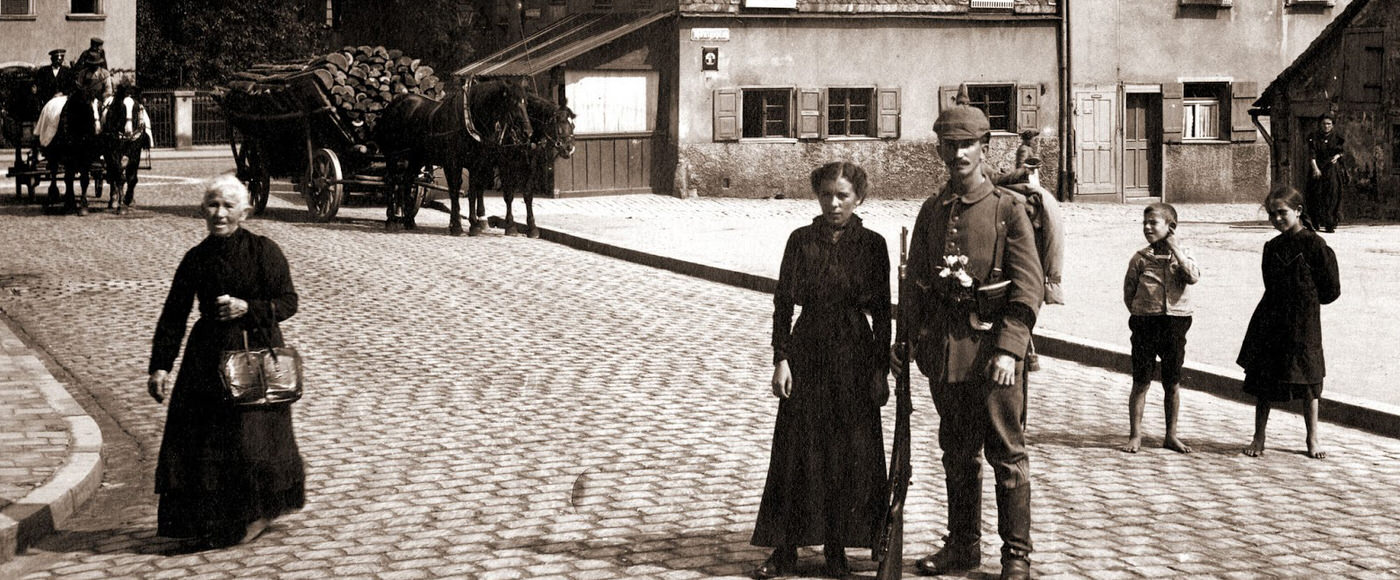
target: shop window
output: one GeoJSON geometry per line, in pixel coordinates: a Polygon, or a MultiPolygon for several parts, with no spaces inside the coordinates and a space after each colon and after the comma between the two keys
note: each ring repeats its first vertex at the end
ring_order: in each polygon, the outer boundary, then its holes
{"type": "Polygon", "coordinates": [[[71,0],[69,13],[76,15],[86,15],[101,14],[101,5],[100,0],[71,0]]]}
{"type": "Polygon", "coordinates": [[[742,112],[741,116],[742,128],[741,138],[781,138],[792,137],[791,129],[792,89],[782,88],[780,89],[744,89],[742,93],[742,112]]]}
{"type": "Polygon", "coordinates": [[[26,16],[31,15],[31,0],[0,0],[0,16],[26,16]]]}
{"type": "Polygon", "coordinates": [[[832,88],[827,90],[827,136],[838,136],[865,137],[872,136],[872,125],[871,120],[873,88],[832,88]]]}
{"type": "Polygon", "coordinates": [[[1222,119],[1229,119],[1228,83],[1219,82],[1207,83],[1184,83],[1182,102],[1182,140],[1218,140],[1223,138],[1221,133],[1222,119]]]}
{"type": "Polygon", "coordinates": [[[654,130],[658,83],[658,73],[642,71],[565,71],[565,93],[568,105],[575,114],[575,135],[587,135],[629,133],[646,133],[654,130]]]}

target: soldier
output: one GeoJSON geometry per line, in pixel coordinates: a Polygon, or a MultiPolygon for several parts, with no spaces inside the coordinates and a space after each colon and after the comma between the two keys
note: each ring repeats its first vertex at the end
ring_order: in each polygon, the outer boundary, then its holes
{"type": "Polygon", "coordinates": [[[70,90],[69,86],[73,80],[72,71],[65,63],[66,49],[59,48],[49,51],[50,64],[37,70],[35,77],[34,91],[41,104],[46,103],[59,93],[66,93],[70,90]]]}
{"type": "Polygon", "coordinates": [[[915,287],[903,320],[916,330],[912,355],[930,382],[934,403],[940,417],[939,442],[943,452],[948,498],[948,534],[941,549],[915,563],[919,574],[936,575],[980,567],[981,464],[978,455],[983,449],[995,475],[999,533],[1003,541],[1001,579],[1030,578],[1030,480],[1023,430],[1025,400],[1023,362],[1044,292],[1044,281],[1031,223],[1018,195],[994,185],[983,169],[990,136],[989,120],[981,110],[960,104],[944,112],[935,123],[939,155],[950,171],[949,182],[938,195],[925,202],[917,218],[910,247],[909,276],[915,287]]]}

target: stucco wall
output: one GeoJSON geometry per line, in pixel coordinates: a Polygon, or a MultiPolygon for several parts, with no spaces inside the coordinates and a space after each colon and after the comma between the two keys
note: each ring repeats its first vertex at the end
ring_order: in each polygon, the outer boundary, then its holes
{"type": "Polygon", "coordinates": [[[50,61],[47,52],[55,48],[66,48],[68,62],[72,63],[88,46],[90,37],[103,37],[109,67],[116,70],[134,70],[135,64],[136,0],[105,0],[101,3],[104,14],[98,18],[68,15],[68,3],[42,0],[32,0],[34,14],[32,18],[7,18],[0,21],[0,63],[19,62],[41,65],[50,61]]]}
{"type": "MultiPolygon", "coordinates": [[[[865,141],[829,143],[806,142],[790,144],[696,143],[680,145],[679,156],[689,184],[701,196],[764,198],[780,195],[792,198],[812,197],[808,177],[811,169],[832,160],[847,160],[860,165],[869,171],[872,184],[871,197],[885,199],[920,199],[936,192],[948,178],[946,168],[938,157],[935,142],[898,141],[886,143],[865,141]]],[[[1009,136],[993,137],[988,154],[989,163],[1000,172],[1010,169],[1019,140],[1009,136]]],[[[1058,141],[1042,140],[1040,150],[1048,170],[1043,173],[1042,184],[1053,192],[1056,186],[1053,168],[1058,164],[1058,141]]]]}
{"type": "MultiPolygon", "coordinates": [[[[1045,132],[1041,140],[1042,156],[1047,158],[1048,174],[1055,169],[1059,143],[1054,134],[1058,112],[1056,52],[1034,47],[1055,47],[1055,21],[987,22],[867,18],[816,19],[682,18],[679,28],[679,85],[677,127],[679,158],[701,195],[765,196],[807,194],[806,174],[819,163],[846,157],[867,166],[879,179],[876,195],[896,197],[923,197],[930,183],[941,183],[943,169],[932,147],[937,139],[931,127],[939,111],[939,87],[970,83],[1036,84],[1040,87],[1038,125],[1045,132]],[[843,86],[895,88],[901,89],[900,136],[895,140],[754,142],[715,143],[713,123],[714,89],[754,87],[826,88],[843,86]],[[693,28],[727,28],[729,41],[692,41],[693,28]],[[701,72],[702,46],[719,48],[719,71],[701,72]]],[[[993,159],[1010,159],[1019,139],[1005,132],[994,137],[993,159]]],[[[1045,182],[1054,184],[1055,176],[1046,175],[1045,182]]]]}
{"type": "Polygon", "coordinates": [[[1163,155],[1165,200],[1172,203],[1204,203],[1213,202],[1246,203],[1261,200],[1267,192],[1269,184],[1266,168],[1269,162],[1269,149],[1266,143],[1223,143],[1164,145],[1163,155]]]}

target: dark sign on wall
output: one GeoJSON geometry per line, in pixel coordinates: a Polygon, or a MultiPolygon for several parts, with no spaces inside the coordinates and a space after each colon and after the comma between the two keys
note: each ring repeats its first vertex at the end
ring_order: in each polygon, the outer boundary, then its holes
{"type": "Polygon", "coordinates": [[[718,47],[702,47],[702,71],[718,71],[718,47]]]}

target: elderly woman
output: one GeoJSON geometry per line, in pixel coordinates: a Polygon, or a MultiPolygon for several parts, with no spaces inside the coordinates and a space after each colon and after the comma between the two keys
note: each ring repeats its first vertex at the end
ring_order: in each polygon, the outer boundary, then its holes
{"type": "Polygon", "coordinates": [[[219,369],[222,351],[242,348],[245,334],[252,347],[283,345],[278,323],[297,313],[298,301],[285,257],[276,243],[241,227],[251,210],[248,190],[233,175],[221,175],[208,183],[200,209],[210,235],[184,255],[177,269],[156,329],[149,368],[148,392],[158,402],[171,399],[156,471],[155,490],[160,496],[157,531],[160,536],[195,539],[201,547],[224,547],[254,539],[279,515],[302,507],[304,502],[304,467],[294,438],[290,404],[236,407],[225,400],[219,369]],[[191,331],[174,388],[170,390],[170,371],[179,351],[189,313],[197,297],[200,315],[191,331]]]}

